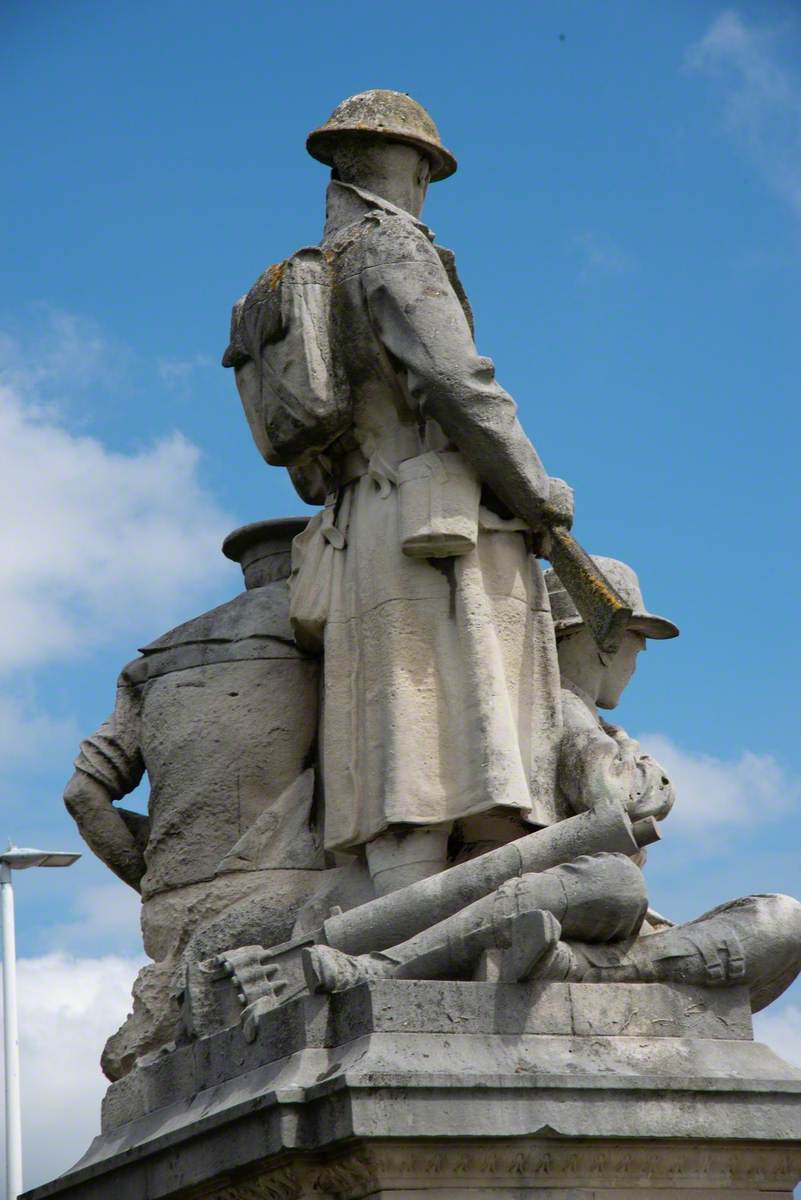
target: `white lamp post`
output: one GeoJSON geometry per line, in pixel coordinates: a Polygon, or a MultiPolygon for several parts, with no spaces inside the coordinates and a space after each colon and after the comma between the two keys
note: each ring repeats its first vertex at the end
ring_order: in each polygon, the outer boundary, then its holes
{"type": "Polygon", "coordinates": [[[72,865],[81,855],[76,853],[50,852],[10,845],[8,849],[0,854],[0,907],[2,920],[5,1104],[6,1200],[17,1200],[22,1190],[22,1158],[19,1053],[16,986],[16,964],[12,870],[34,867],[64,867],[72,865]]]}

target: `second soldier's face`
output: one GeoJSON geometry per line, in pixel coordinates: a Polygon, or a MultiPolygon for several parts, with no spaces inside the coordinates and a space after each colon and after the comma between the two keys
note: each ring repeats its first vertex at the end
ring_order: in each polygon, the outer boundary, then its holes
{"type": "Polygon", "coordinates": [[[642,634],[629,630],[624,636],[620,649],[605,669],[602,676],[597,701],[598,706],[605,709],[612,709],[616,707],[625,689],[636,669],[637,657],[646,647],[646,639],[642,634]]]}

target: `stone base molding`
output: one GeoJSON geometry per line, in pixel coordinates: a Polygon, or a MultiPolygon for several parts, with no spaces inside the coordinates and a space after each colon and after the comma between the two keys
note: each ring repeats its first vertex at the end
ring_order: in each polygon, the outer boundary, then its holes
{"type": "Polygon", "coordinates": [[[527,1139],[376,1143],[317,1160],[297,1158],[252,1179],[195,1195],[214,1200],[421,1200],[425,1197],[446,1200],[468,1197],[478,1200],[519,1200],[523,1198],[578,1200],[609,1200],[613,1197],[690,1198],[729,1197],[733,1200],[753,1200],[757,1197],[789,1198],[801,1172],[801,1148],[759,1144],[657,1141],[645,1144],[628,1141],[564,1141],[548,1138],[527,1139]]]}
{"type": "Polygon", "coordinates": [[[28,1194],[27,1200],[422,1200],[521,1200],[526,1197],[602,1200],[609,1197],[786,1198],[801,1177],[801,1072],[752,1039],[746,989],[709,990],[653,984],[507,984],[383,980],[339,994],[301,998],[263,1015],[251,1041],[236,1026],[145,1061],[108,1090],[101,1133],[70,1172],[28,1194]]]}

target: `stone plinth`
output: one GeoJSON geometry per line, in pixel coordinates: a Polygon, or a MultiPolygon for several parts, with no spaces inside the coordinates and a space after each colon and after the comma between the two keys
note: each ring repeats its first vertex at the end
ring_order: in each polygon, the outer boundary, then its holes
{"type": "Polygon", "coordinates": [[[801,1174],[801,1074],[753,1039],[746,990],[717,991],[661,985],[455,983],[380,981],[326,998],[303,997],[263,1017],[252,1045],[234,1028],[163,1055],[111,1087],[104,1103],[103,1131],[71,1173],[28,1194],[29,1200],[175,1200],[192,1197],[225,1200],[329,1198],[363,1200],[553,1197],[669,1196],[788,1197],[801,1174]]]}

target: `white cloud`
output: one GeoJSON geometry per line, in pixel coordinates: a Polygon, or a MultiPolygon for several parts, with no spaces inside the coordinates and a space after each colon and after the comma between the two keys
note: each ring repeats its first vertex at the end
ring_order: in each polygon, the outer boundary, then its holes
{"type": "Polygon", "coordinates": [[[730,10],[722,13],[711,25],[703,37],[686,51],[685,65],[688,70],[714,80],[719,90],[723,119],[726,129],[748,161],[759,171],[771,187],[801,216],[801,82],[783,63],[780,56],[781,48],[788,40],[789,27],[767,28],[747,24],[736,11],[730,10]]]}
{"type": "Polygon", "coordinates": [[[37,709],[33,701],[27,698],[0,693],[0,769],[4,770],[22,765],[28,768],[47,770],[53,758],[73,750],[77,745],[80,736],[77,722],[72,718],[57,718],[37,709]]]}
{"type": "Polygon", "coordinates": [[[647,733],[639,736],[640,743],[665,769],[676,789],[677,799],[669,818],[672,827],[682,824],[688,827],[697,827],[718,821],[741,825],[756,824],[793,806],[801,797],[801,780],[792,776],[770,755],[761,755],[746,751],[736,760],[724,760],[710,755],[688,752],[675,745],[667,736],[657,733],[647,733]]]}
{"type": "MultiPolygon", "coordinates": [[[[26,357],[8,337],[0,345],[0,506],[4,515],[0,530],[0,669],[48,663],[93,648],[130,629],[156,631],[191,612],[191,598],[225,568],[218,547],[231,522],[204,489],[198,477],[200,453],[181,433],[172,433],[137,453],[121,453],[88,436],[79,436],[65,427],[52,403],[42,405],[42,382],[52,394],[60,370],[80,359],[75,323],[58,316],[51,330],[49,357],[41,358],[31,378],[19,366],[26,357]]],[[[87,349],[87,361],[101,364],[105,356],[98,334],[87,349]]]]}
{"type": "Polygon", "coordinates": [[[41,304],[33,306],[30,321],[25,325],[25,337],[15,337],[4,331],[0,331],[0,373],[5,384],[31,398],[35,395],[40,399],[53,388],[61,399],[94,385],[109,386],[120,379],[129,354],[126,348],[105,338],[95,322],[81,315],[62,311],[41,304]]]}
{"type": "Polygon", "coordinates": [[[178,391],[183,392],[187,391],[191,377],[196,371],[209,369],[218,365],[210,355],[204,354],[196,354],[195,356],[185,359],[161,359],[158,366],[159,376],[165,384],[178,391]]]}
{"type": "Polygon", "coordinates": [[[67,1169],[82,1155],[99,1129],[100,1101],[107,1085],[99,1067],[99,1058],[105,1039],[119,1027],[129,1010],[132,981],[142,962],[110,955],[102,958],[73,958],[60,952],[18,961],[18,971],[24,1155],[24,1182],[27,1189],[47,1181],[67,1169]]]}
{"type": "Polygon", "coordinates": [[[783,1059],[792,1065],[801,1068],[801,1009],[793,1004],[786,1004],[780,1007],[756,1014],[754,1018],[755,1039],[766,1043],[783,1059]]]}
{"type": "Polygon", "coordinates": [[[121,881],[108,877],[110,882],[85,886],[70,897],[70,921],[48,927],[46,944],[56,950],[85,955],[104,951],[109,947],[124,955],[137,953],[142,941],[140,926],[141,896],[121,881]]]}
{"type": "Polygon", "coordinates": [[[633,265],[633,260],[614,241],[595,231],[585,230],[575,235],[573,241],[581,261],[579,277],[582,282],[586,282],[591,278],[599,276],[619,276],[628,272],[633,265]]]}

